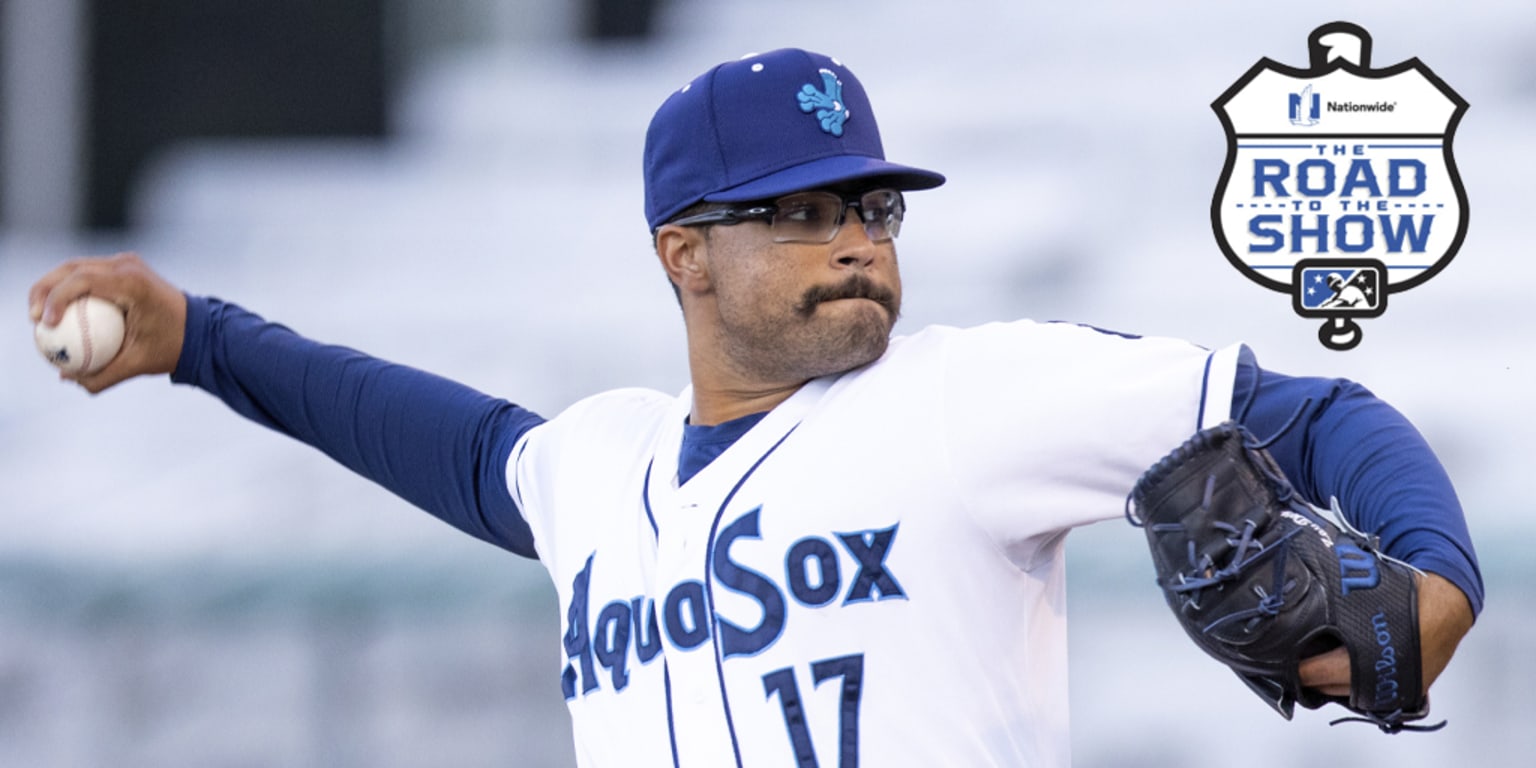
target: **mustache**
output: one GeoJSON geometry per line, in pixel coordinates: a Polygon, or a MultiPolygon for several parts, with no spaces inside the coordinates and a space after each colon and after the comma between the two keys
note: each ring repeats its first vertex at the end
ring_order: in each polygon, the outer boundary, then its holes
{"type": "Polygon", "coordinates": [[[899,309],[894,291],[884,286],[878,285],[864,275],[853,275],[847,280],[837,285],[816,285],[806,290],[795,309],[796,313],[803,318],[809,318],[820,303],[845,299],[866,299],[874,301],[886,309],[893,319],[898,315],[899,309]]]}

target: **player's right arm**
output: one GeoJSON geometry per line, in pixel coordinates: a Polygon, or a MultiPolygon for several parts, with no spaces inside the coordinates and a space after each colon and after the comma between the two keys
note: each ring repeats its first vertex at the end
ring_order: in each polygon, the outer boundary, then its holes
{"type": "Polygon", "coordinates": [[[302,441],[461,530],[522,555],[535,557],[532,537],[506,487],[506,466],[513,445],[521,435],[544,420],[535,413],[434,375],[374,358],[344,347],[321,344],[218,299],[186,296],[132,254],[110,258],[72,261],[49,273],[33,287],[29,299],[33,316],[46,319],[86,292],[112,300],[127,311],[128,330],[123,351],[102,372],[78,382],[94,393],[137,375],[170,373],[174,381],[208,390],[244,416],[302,441]]]}
{"type": "Polygon", "coordinates": [[[50,271],[33,285],[28,296],[31,321],[55,325],[62,319],[64,308],[80,297],[89,294],[112,302],[124,310],[126,319],[124,344],[118,355],[99,372],[73,379],[93,394],[138,375],[170,373],[174,370],[183,345],[187,300],[181,291],[155,273],[135,254],[125,253],[108,258],[92,258],[71,260],[50,271]]]}

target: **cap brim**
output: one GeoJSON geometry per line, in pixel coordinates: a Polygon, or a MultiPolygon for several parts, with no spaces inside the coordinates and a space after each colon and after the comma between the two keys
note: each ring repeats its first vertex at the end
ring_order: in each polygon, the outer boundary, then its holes
{"type": "Polygon", "coordinates": [[[876,182],[903,191],[920,190],[938,187],[945,182],[945,177],[937,172],[901,165],[870,157],[851,155],[838,155],[808,162],[726,189],[709,194],[702,199],[709,202],[742,202],[772,198],[799,191],[837,186],[856,181],[876,182]]]}

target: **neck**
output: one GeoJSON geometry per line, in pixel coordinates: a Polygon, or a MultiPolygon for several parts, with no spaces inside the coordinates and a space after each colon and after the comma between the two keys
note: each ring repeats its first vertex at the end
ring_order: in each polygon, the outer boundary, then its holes
{"type": "Polygon", "coordinates": [[[692,409],[689,423],[700,426],[713,426],[745,416],[771,410],[797,392],[805,382],[781,386],[744,389],[725,386],[713,386],[694,378],[692,409]]]}
{"type": "Polygon", "coordinates": [[[797,392],[806,381],[769,382],[734,371],[720,365],[718,359],[709,360],[699,359],[699,355],[691,355],[692,402],[690,423],[700,426],[711,426],[752,414],[771,410],[797,392]]]}

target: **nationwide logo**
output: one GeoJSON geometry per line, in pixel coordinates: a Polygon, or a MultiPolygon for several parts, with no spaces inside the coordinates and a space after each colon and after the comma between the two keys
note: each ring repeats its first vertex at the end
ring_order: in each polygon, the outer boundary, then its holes
{"type": "Polygon", "coordinates": [[[1292,125],[1303,126],[1314,126],[1320,121],[1321,107],[1320,95],[1314,92],[1312,87],[1309,83],[1300,93],[1289,93],[1288,108],[1289,121],[1292,125]]]}
{"type": "Polygon", "coordinates": [[[1310,66],[1302,70],[1262,58],[1212,104],[1228,138],[1228,154],[1212,203],[1212,225],[1218,243],[1230,263],[1246,277],[1264,287],[1291,294],[1293,309],[1301,316],[1325,320],[1317,333],[1321,344],[1336,350],[1353,349],[1364,335],[1356,319],[1376,317],[1386,311],[1388,295],[1421,285],[1447,266],[1466,236],[1467,198],[1452,155],[1452,137],[1468,104],[1416,58],[1382,69],[1370,68],[1371,37],[1363,28],[1343,21],[1317,27],[1308,38],[1310,66]]]}

